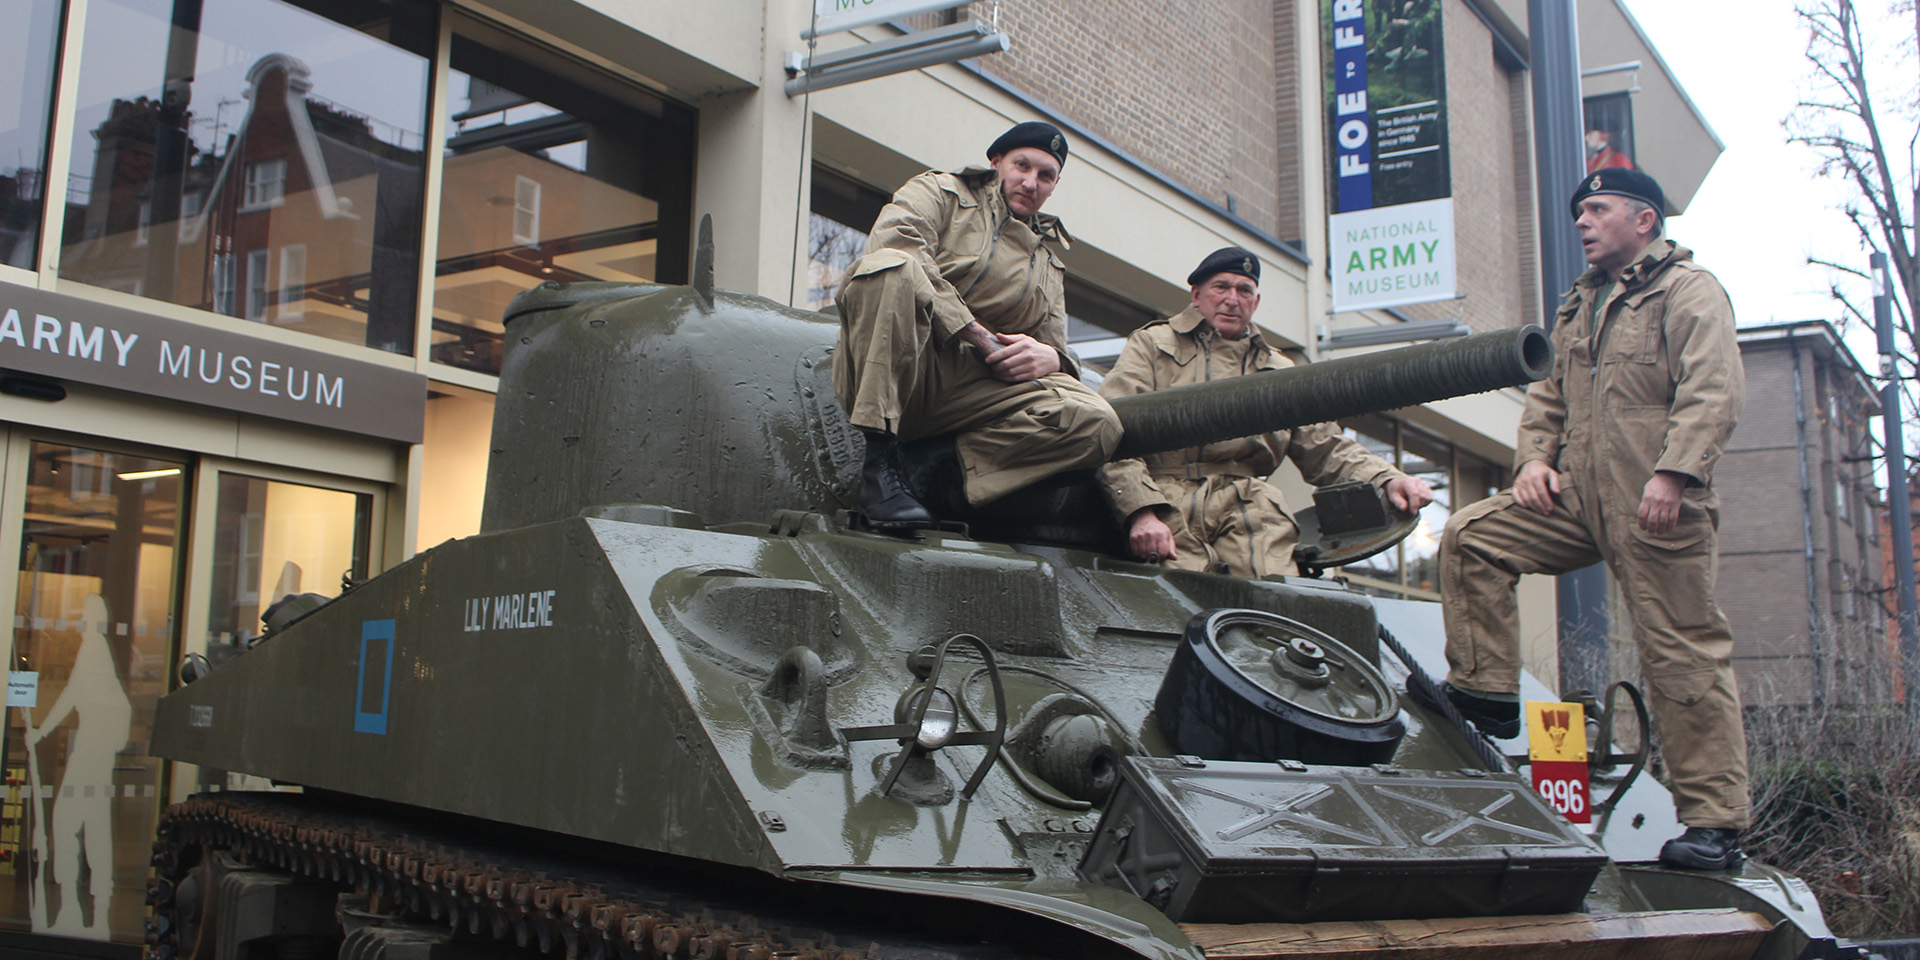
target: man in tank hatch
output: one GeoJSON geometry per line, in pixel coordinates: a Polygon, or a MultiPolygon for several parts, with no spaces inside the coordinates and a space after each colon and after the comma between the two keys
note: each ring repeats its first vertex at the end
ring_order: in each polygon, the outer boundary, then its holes
{"type": "Polygon", "coordinates": [[[1058,218],[1039,212],[1059,183],[1069,148],[1060,130],[1042,121],[1013,126],[987,148],[988,166],[921,173],[900,188],[875,221],[865,254],[851,267],[837,297],[843,321],[833,358],[835,390],[852,423],[867,435],[860,497],[862,514],[878,530],[908,530],[933,526],[933,517],[910,488],[901,442],[953,433],[958,475],[968,507],[977,507],[1056,473],[1103,464],[1118,443],[1121,426],[1108,404],[1082,383],[1067,347],[1062,264],[1055,250],[1071,243],[1058,218]]]}
{"type": "Polygon", "coordinates": [[[1502,738],[1519,731],[1517,614],[1513,592],[1520,573],[1559,574],[1604,561],[1618,581],[1633,629],[1683,835],[1666,842],[1659,857],[1668,867],[1727,870],[1742,860],[1737,834],[1750,824],[1746,746],[1728,622],[1714,599],[1718,500],[1711,478],[1743,404],[1744,377],[1730,301],[1720,283],[1663,234],[1664,193],[1652,177],[1635,169],[1603,168],[1586,177],[1572,199],[1572,211],[1590,267],[1563,298],[1553,334],[1556,355],[1553,373],[1530,386],[1516,446],[1516,476],[1512,488],[1454,513],[1442,538],[1441,575],[1450,673],[1440,689],[1476,727],[1502,738]]]}
{"type": "MultiPolygon", "coordinates": [[[[1109,463],[1098,470],[1101,484],[1128,535],[1128,550],[1137,558],[1184,569],[1223,572],[1249,578],[1293,574],[1297,530],[1279,489],[1265,480],[1285,458],[1291,459],[1308,482],[1317,485],[1358,480],[1381,485],[1394,508],[1411,513],[1434,499],[1430,484],[1405,474],[1342,433],[1336,424],[1317,424],[1109,463]]],[[[1209,254],[1189,276],[1191,305],[1182,313],[1135,330],[1101,387],[1102,396],[1112,398],[1288,367],[1293,363],[1269,346],[1252,321],[1259,302],[1260,261],[1246,249],[1228,246],[1209,254]]]]}

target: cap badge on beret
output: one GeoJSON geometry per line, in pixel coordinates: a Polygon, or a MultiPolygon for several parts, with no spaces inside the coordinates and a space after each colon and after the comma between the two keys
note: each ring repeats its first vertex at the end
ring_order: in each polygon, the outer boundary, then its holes
{"type": "Polygon", "coordinates": [[[1589,191],[1596,191],[1602,189],[1602,181],[1599,176],[1595,176],[1589,183],[1589,191]]]}
{"type": "Polygon", "coordinates": [[[1049,152],[1057,155],[1063,152],[1063,137],[1057,134],[1052,139],[1050,143],[1049,152]]]}
{"type": "Polygon", "coordinates": [[[1241,268],[1242,273],[1252,275],[1254,270],[1252,258],[1243,258],[1241,268]]]}

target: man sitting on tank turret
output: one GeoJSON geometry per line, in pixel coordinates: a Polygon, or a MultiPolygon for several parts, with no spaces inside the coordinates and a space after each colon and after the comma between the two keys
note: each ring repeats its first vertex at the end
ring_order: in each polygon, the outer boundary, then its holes
{"type": "Polygon", "coordinates": [[[867,435],[860,508],[871,526],[889,531],[930,527],[934,518],[909,487],[900,441],[953,433],[959,478],[968,506],[983,505],[1054,474],[1104,463],[1119,441],[1121,427],[1109,405],[1081,382],[1067,347],[1062,264],[1049,242],[1064,249],[1070,242],[1057,217],[1039,213],[1059,182],[1069,148],[1063,135],[1049,123],[1026,121],[1005,132],[986,150],[989,166],[920,174],[901,187],[873,225],[866,253],[852,267],[837,297],[843,320],[834,358],[835,390],[852,423],[867,435]]]}
{"type": "MultiPolygon", "coordinates": [[[[1434,492],[1424,480],[1405,475],[1327,422],[1106,464],[1099,470],[1100,481],[1128,534],[1128,550],[1139,559],[1165,562],[1174,568],[1229,573],[1247,578],[1293,574],[1297,531],[1279,489],[1266,481],[1284,456],[1291,459],[1308,482],[1317,485],[1360,480],[1382,485],[1392,506],[1411,513],[1432,501],[1434,492]]],[[[1188,277],[1192,305],[1172,318],[1150,323],[1133,333],[1100,390],[1103,396],[1112,398],[1292,366],[1289,360],[1271,348],[1251,322],[1259,302],[1260,260],[1240,247],[1226,247],[1209,254],[1188,277]]]]}

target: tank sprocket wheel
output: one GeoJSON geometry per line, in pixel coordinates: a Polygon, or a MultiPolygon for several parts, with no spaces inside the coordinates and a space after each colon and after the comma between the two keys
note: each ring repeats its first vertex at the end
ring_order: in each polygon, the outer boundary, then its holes
{"type": "Polygon", "coordinates": [[[148,888],[147,960],[194,960],[215,899],[209,873],[218,873],[221,852],[244,864],[266,865],[296,876],[326,881],[366,897],[372,912],[399,919],[431,921],[467,935],[488,937],[547,955],[594,960],[666,960],[872,960],[886,955],[878,944],[841,942],[830,933],[764,923],[757,915],[674,898],[652,899],[607,878],[568,875],[549,864],[516,863],[497,852],[402,828],[381,819],[312,811],[297,793],[238,793],[202,794],[167,809],[161,817],[154,849],[155,876],[148,888]]]}

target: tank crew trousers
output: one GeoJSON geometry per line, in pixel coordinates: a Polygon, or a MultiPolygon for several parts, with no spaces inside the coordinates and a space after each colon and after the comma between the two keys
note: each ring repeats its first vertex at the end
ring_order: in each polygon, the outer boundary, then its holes
{"type": "Polygon", "coordinates": [[[1515,589],[1520,574],[1558,575],[1604,560],[1619,583],[1645,676],[1652,689],[1648,702],[1659,734],[1680,821],[1689,826],[1742,829],[1749,825],[1747,753],[1737,685],[1731,663],[1732,639],[1729,625],[1713,598],[1717,513],[1710,491],[1696,487],[1688,491],[1677,530],[1656,539],[1638,528],[1633,508],[1609,513],[1564,472],[1554,514],[1544,517],[1516,503],[1510,490],[1464,508],[1449,519],[1440,550],[1450,684],[1467,691],[1510,694],[1519,690],[1518,622],[1515,589]]]}
{"type": "Polygon", "coordinates": [[[1152,481],[1175,508],[1169,522],[1177,553],[1163,564],[1168,568],[1206,572],[1223,572],[1250,579],[1297,574],[1293,556],[1298,537],[1297,527],[1283,507],[1281,493],[1261,479],[1225,472],[1246,467],[1229,463],[1198,463],[1189,465],[1198,479],[1159,474],[1152,481]]]}
{"type": "Polygon", "coordinates": [[[966,496],[971,505],[982,505],[1055,474],[1105,463],[1119,442],[1122,428],[1109,404],[1065,370],[1031,382],[1011,383],[995,379],[974,346],[935,328],[932,312],[933,286],[924,267],[914,260],[858,278],[841,290],[842,334],[834,362],[835,388],[855,427],[891,433],[904,441],[954,432],[965,477],[966,496]]]}

